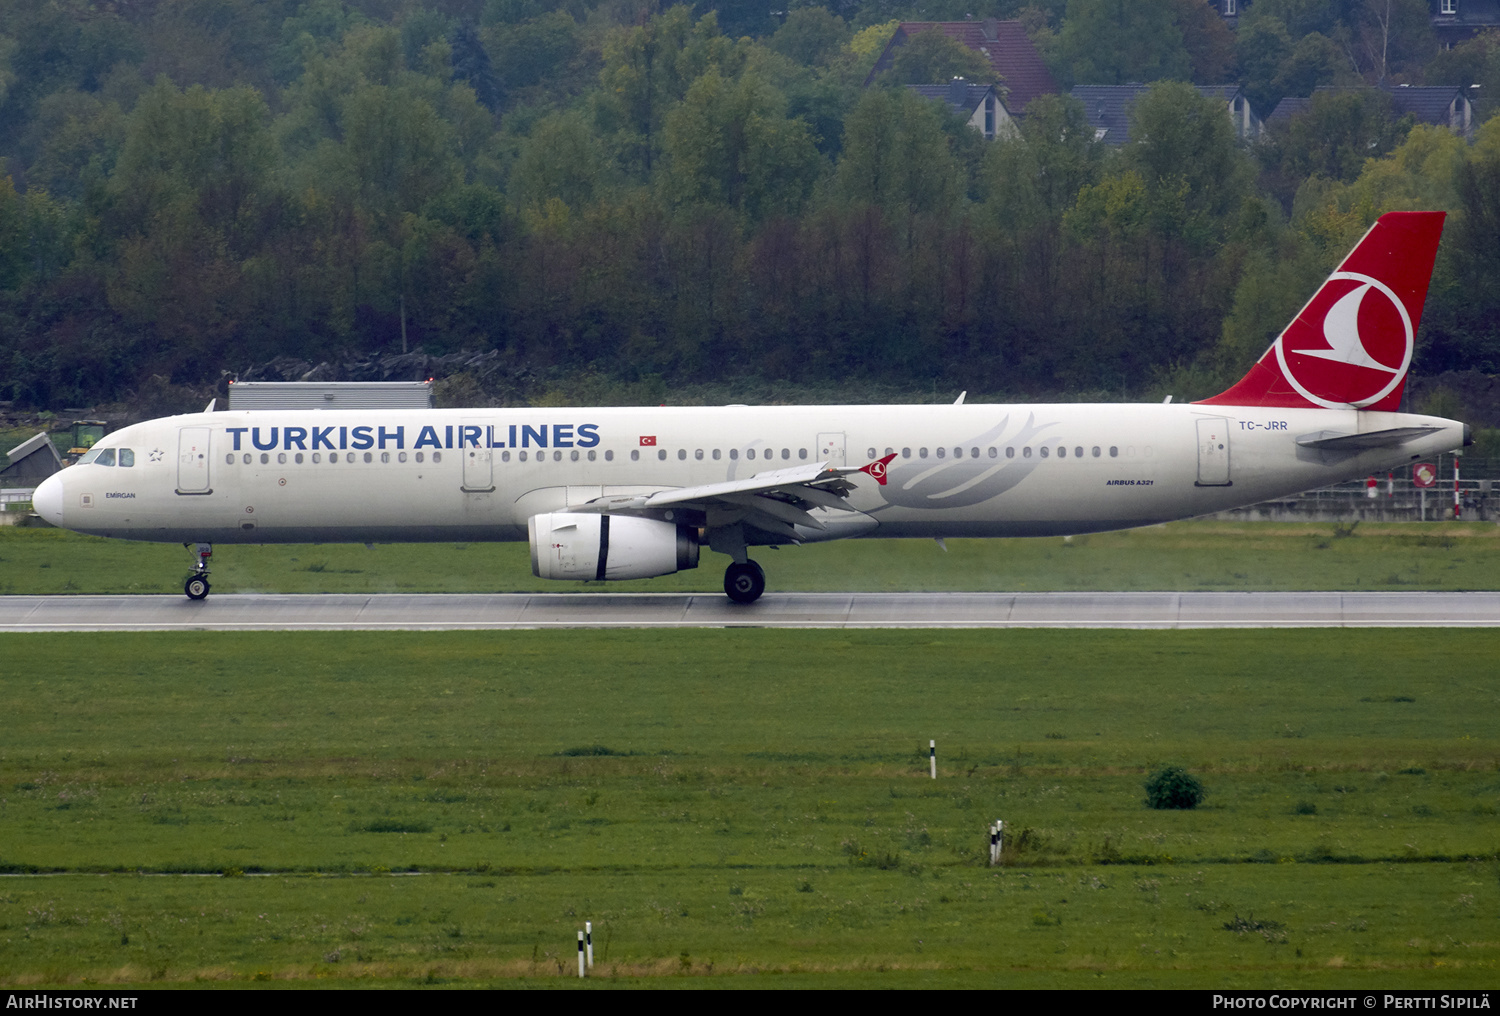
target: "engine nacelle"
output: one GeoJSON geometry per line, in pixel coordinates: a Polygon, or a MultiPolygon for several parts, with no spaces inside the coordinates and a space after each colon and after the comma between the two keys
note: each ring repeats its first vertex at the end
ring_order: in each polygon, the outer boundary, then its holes
{"type": "Polygon", "coordinates": [[[617,580],[654,577],[698,567],[699,541],[697,528],[649,518],[581,513],[549,513],[530,517],[528,524],[533,574],[544,579],[617,580]]]}

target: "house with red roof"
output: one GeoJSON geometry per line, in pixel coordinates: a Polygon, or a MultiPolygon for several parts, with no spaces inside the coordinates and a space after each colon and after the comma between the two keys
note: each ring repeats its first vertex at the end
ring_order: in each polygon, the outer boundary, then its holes
{"type": "Polygon", "coordinates": [[[866,87],[892,65],[897,49],[920,32],[939,31],[986,58],[999,78],[1005,106],[1011,116],[1024,117],[1027,105],[1042,94],[1058,94],[1060,89],[1019,21],[1000,21],[993,18],[958,22],[901,22],[864,82],[866,87]]]}

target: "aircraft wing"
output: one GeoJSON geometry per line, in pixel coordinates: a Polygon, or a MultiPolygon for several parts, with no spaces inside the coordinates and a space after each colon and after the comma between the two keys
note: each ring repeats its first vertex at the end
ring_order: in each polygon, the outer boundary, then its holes
{"type": "Polygon", "coordinates": [[[688,508],[745,521],[763,530],[796,539],[795,525],[821,530],[828,528],[808,511],[812,508],[853,511],[844,498],[854,486],[845,477],[849,474],[861,472],[863,467],[832,466],[825,462],[763,472],[747,478],[681,488],[671,488],[647,494],[605,496],[569,510],[602,513],[627,513],[676,507],[688,508]]]}

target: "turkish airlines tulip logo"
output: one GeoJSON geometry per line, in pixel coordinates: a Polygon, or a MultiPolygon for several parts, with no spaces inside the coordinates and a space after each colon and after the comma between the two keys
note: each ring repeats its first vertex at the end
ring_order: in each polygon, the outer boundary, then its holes
{"type": "Polygon", "coordinates": [[[1414,329],[1410,315],[1400,299],[1387,285],[1370,276],[1348,272],[1336,272],[1281,337],[1275,349],[1284,375],[1299,394],[1314,404],[1328,408],[1362,407],[1375,403],[1393,391],[1405,377],[1414,348],[1414,329]]]}
{"type": "Polygon", "coordinates": [[[881,486],[887,485],[888,465],[896,456],[892,453],[874,461],[861,468],[860,471],[872,476],[881,486]]]}

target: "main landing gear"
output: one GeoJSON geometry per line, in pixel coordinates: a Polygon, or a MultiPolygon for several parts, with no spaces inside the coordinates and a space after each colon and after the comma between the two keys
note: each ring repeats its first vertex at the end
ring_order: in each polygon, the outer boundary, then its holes
{"type": "Polygon", "coordinates": [[[188,598],[195,600],[204,600],[208,595],[211,588],[208,578],[209,573],[208,562],[213,552],[210,544],[202,543],[197,543],[195,553],[196,560],[193,573],[189,575],[184,584],[184,591],[188,598]]]}
{"type": "Polygon", "coordinates": [[[748,559],[742,563],[731,563],[726,570],[724,580],[724,589],[730,599],[741,604],[751,604],[763,594],[765,587],[765,576],[763,570],[755,561],[748,559]]]}

